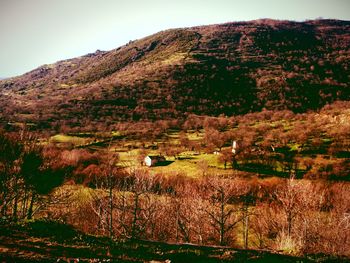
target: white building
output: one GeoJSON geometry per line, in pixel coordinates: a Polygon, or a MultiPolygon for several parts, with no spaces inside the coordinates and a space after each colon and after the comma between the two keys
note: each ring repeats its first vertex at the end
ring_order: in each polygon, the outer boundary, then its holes
{"type": "Polygon", "coordinates": [[[145,157],[144,162],[145,165],[150,167],[152,166],[156,166],[157,164],[157,163],[166,161],[165,157],[160,155],[156,156],[151,156],[149,155],[145,157]]]}
{"type": "Polygon", "coordinates": [[[232,153],[235,154],[236,154],[236,152],[238,145],[236,141],[234,140],[232,144],[232,153]]]}

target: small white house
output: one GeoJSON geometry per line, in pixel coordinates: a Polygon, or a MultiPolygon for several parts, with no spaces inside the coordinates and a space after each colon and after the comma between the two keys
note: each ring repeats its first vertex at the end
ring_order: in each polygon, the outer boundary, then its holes
{"type": "Polygon", "coordinates": [[[152,156],[148,155],[149,156],[146,156],[144,160],[144,164],[149,167],[154,166],[158,165],[157,164],[157,163],[166,161],[165,157],[160,155],[156,156],[152,156]]]}

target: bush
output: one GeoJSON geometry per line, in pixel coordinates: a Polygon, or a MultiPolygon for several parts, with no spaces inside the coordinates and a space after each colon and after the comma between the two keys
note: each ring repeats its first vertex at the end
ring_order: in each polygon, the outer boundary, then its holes
{"type": "Polygon", "coordinates": [[[73,227],[57,221],[50,220],[44,219],[40,219],[42,220],[37,220],[32,222],[28,222],[27,225],[29,231],[31,235],[39,237],[49,237],[54,239],[58,241],[64,241],[71,240],[78,235],[80,235],[73,227]]]}

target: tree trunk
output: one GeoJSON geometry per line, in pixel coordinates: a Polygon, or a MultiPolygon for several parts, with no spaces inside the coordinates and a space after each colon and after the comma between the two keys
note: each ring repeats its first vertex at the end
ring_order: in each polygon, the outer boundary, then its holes
{"type": "Polygon", "coordinates": [[[234,157],[232,160],[232,169],[237,169],[238,168],[238,164],[236,159],[234,157]]]}
{"type": "Polygon", "coordinates": [[[287,226],[288,236],[291,237],[292,227],[292,217],[291,212],[288,212],[287,217],[287,226]]]}
{"type": "Polygon", "coordinates": [[[12,217],[13,221],[15,221],[16,222],[18,218],[18,203],[19,195],[18,178],[16,174],[15,178],[14,187],[13,186],[15,197],[14,195],[12,217]]]}
{"type": "Polygon", "coordinates": [[[134,193],[135,197],[134,195],[134,204],[133,217],[132,226],[131,237],[134,238],[136,237],[136,230],[138,218],[137,214],[139,207],[138,208],[139,204],[139,195],[136,193],[134,193]]]}
{"type": "Polygon", "coordinates": [[[220,213],[221,213],[220,218],[220,245],[223,246],[225,242],[224,243],[225,227],[225,214],[224,216],[225,211],[224,208],[225,210],[225,205],[223,201],[224,197],[222,193],[221,200],[222,198],[221,202],[220,213]]]}
{"type": "Polygon", "coordinates": [[[109,229],[109,235],[111,239],[113,236],[113,193],[112,180],[110,180],[109,195],[110,216],[109,229]]]}
{"type": "Polygon", "coordinates": [[[17,222],[18,217],[17,213],[18,215],[18,194],[17,192],[14,199],[13,210],[12,218],[14,222],[17,222]]]}
{"type": "MultiPolygon", "coordinates": [[[[248,249],[248,235],[249,233],[248,228],[249,230],[248,226],[249,222],[248,210],[247,210],[245,216],[244,231],[244,249],[248,249]]],[[[249,208],[245,208],[247,209],[249,208]]]]}
{"type": "Polygon", "coordinates": [[[180,221],[179,223],[179,210],[180,210],[179,206],[177,206],[176,213],[176,234],[175,232],[176,236],[176,243],[178,243],[179,239],[179,235],[178,230],[180,221]]]}
{"type": "Polygon", "coordinates": [[[27,214],[27,218],[28,220],[32,219],[33,214],[33,210],[36,194],[34,193],[32,193],[32,195],[29,206],[27,214]]]}
{"type": "Polygon", "coordinates": [[[28,193],[27,186],[25,186],[24,189],[24,194],[23,201],[21,209],[21,217],[22,219],[25,218],[26,214],[28,199],[28,193]]]}

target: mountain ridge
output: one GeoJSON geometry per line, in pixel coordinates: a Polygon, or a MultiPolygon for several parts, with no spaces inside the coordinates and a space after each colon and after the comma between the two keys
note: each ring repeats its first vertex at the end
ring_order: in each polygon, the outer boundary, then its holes
{"type": "Polygon", "coordinates": [[[227,115],[241,114],[268,109],[278,110],[287,109],[297,112],[317,109],[336,100],[349,100],[350,21],[330,20],[312,20],[304,22],[283,21],[264,19],[246,22],[236,22],[205,26],[165,30],[138,40],[131,41],[125,45],[109,51],[98,51],[80,57],[61,61],[48,65],[44,65],[21,76],[0,81],[0,118],[7,121],[40,122],[52,123],[62,120],[78,125],[83,118],[93,122],[106,122],[147,120],[180,118],[189,114],[218,115],[222,114],[227,115]]]}

